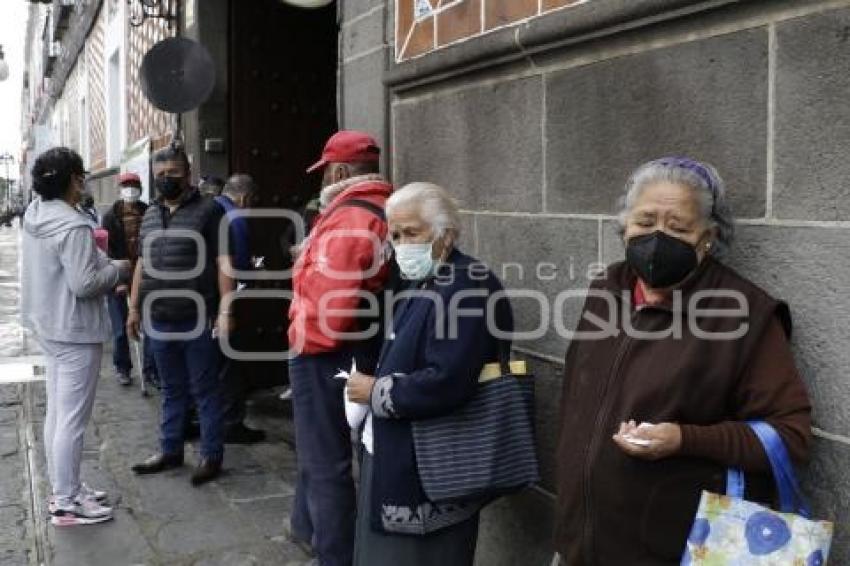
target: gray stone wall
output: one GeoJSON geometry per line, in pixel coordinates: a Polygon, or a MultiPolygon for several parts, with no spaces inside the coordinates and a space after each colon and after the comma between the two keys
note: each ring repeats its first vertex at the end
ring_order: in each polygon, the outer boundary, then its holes
{"type": "Polygon", "coordinates": [[[207,138],[228,140],[229,116],[228,87],[229,33],[228,27],[229,15],[228,0],[186,0],[195,4],[191,7],[192,21],[185,21],[185,6],[184,13],[185,36],[200,42],[209,50],[216,67],[216,85],[209,99],[199,108],[183,115],[182,124],[186,146],[193,163],[193,177],[196,182],[201,175],[227,177],[229,169],[229,146],[222,153],[209,153],[204,150],[204,143],[207,138]]]}
{"type": "Polygon", "coordinates": [[[361,130],[372,134],[382,145],[383,150],[381,166],[384,171],[389,169],[391,150],[389,146],[388,99],[388,90],[383,83],[383,76],[392,59],[394,39],[394,27],[393,22],[394,6],[392,0],[343,0],[339,3],[340,35],[340,57],[338,69],[339,99],[338,109],[340,128],[361,130]]]}
{"type": "MultiPolygon", "coordinates": [[[[586,287],[588,265],[622,259],[623,251],[615,222],[616,199],[630,170],[647,159],[670,153],[686,153],[715,164],[726,179],[739,223],[738,238],[728,262],[770,292],[790,302],[795,321],[794,350],[814,401],[815,439],[812,464],[802,473],[817,516],[837,521],[837,534],[831,564],[850,563],[850,392],[846,386],[850,360],[850,50],[850,1],[681,2],[597,0],[398,65],[392,58],[392,2],[344,0],[342,5],[340,106],[343,126],[369,129],[390,143],[390,173],[397,184],[426,179],[449,187],[463,203],[465,232],[462,247],[492,264],[510,287],[536,289],[551,297],[562,289],[586,287]],[[539,262],[555,264],[537,277],[539,262]]],[[[487,510],[483,518],[478,556],[481,565],[543,565],[549,563],[555,440],[563,356],[567,346],[554,324],[573,325],[580,305],[567,303],[561,312],[544,318],[531,300],[515,304],[522,330],[542,328],[535,338],[521,341],[516,350],[532,362],[538,381],[539,451],[544,463],[541,488],[504,500],[487,510]]]]}

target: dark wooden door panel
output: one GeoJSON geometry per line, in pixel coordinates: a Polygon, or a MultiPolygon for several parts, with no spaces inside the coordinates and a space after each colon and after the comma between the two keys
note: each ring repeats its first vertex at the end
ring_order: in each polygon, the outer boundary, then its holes
{"type": "Polygon", "coordinates": [[[318,178],[305,175],[305,168],[317,158],[326,139],[337,128],[336,105],[337,31],[335,5],[316,10],[291,8],[277,0],[233,1],[231,65],[232,85],[232,170],[251,171],[263,189],[264,206],[295,206],[318,188],[318,178]]]}
{"type": "MultiPolygon", "coordinates": [[[[336,105],[338,40],[335,4],[316,10],[294,9],[278,0],[232,0],[230,28],[230,140],[231,172],[252,174],[260,189],[255,205],[259,208],[284,208],[298,211],[319,189],[320,175],[307,175],[304,170],[319,157],[325,140],[337,129],[336,105]]],[[[237,307],[238,324],[244,330],[242,348],[253,351],[285,350],[287,301],[266,299],[244,299],[237,307]]],[[[251,220],[251,255],[264,256],[267,269],[280,270],[290,266],[286,234],[292,232],[285,220],[251,220]]],[[[281,279],[251,283],[252,288],[291,289],[291,281],[281,279]]],[[[257,364],[260,373],[280,373],[274,364],[257,364]]]]}

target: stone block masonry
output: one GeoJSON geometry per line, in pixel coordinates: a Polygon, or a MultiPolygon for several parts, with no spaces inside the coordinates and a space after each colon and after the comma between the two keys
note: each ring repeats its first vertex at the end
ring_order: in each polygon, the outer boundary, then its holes
{"type": "MultiPolygon", "coordinates": [[[[389,161],[385,169],[397,185],[424,179],[441,183],[456,195],[463,207],[463,248],[491,264],[510,288],[527,287],[552,299],[562,290],[585,286],[584,268],[591,262],[611,263],[624,257],[615,204],[630,171],[646,159],[670,153],[685,154],[716,164],[728,185],[739,232],[728,263],[771,293],[790,302],[795,325],[792,347],[813,399],[816,440],[810,465],[804,471],[804,488],[813,501],[816,515],[836,521],[836,544],[829,563],[850,563],[850,492],[844,472],[850,448],[850,391],[846,386],[850,316],[850,106],[846,101],[850,86],[850,0],[735,2],[590,0],[558,11],[559,2],[430,2],[438,12],[413,25],[412,2],[346,1],[342,5],[344,79],[340,86],[343,125],[361,125],[385,139],[389,161]],[[539,279],[533,271],[542,263],[556,264],[559,275],[570,274],[570,259],[579,278],[539,279]],[[383,35],[374,23],[375,13],[384,15],[383,35]],[[483,21],[505,18],[492,29],[483,21]]],[[[517,354],[530,360],[538,381],[538,427],[544,479],[540,488],[503,501],[485,512],[477,560],[488,565],[546,565],[550,542],[553,461],[563,358],[567,345],[550,322],[546,333],[517,343],[517,354]]],[[[530,300],[515,303],[519,325],[527,330],[540,322],[539,311],[530,300]]],[[[561,323],[569,328],[578,310],[565,309],[561,323]]]]}

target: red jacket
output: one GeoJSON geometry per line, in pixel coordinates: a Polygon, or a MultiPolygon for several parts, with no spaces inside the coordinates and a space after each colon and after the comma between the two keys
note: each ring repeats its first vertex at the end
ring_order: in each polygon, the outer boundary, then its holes
{"type": "Polygon", "coordinates": [[[362,290],[373,292],[383,288],[388,274],[387,266],[381,264],[379,244],[386,241],[387,224],[374,213],[363,208],[348,206],[336,210],[341,203],[354,199],[369,201],[383,208],[392,191],[392,185],[382,181],[368,180],[352,185],[335,198],[317,218],[306,243],[293,268],[293,298],[289,311],[290,326],[288,331],[289,345],[297,354],[314,354],[338,350],[345,340],[338,334],[356,331],[357,318],[350,313],[360,306],[360,298],[356,293],[362,290]],[[323,298],[328,292],[335,292],[332,297],[323,298]]]}

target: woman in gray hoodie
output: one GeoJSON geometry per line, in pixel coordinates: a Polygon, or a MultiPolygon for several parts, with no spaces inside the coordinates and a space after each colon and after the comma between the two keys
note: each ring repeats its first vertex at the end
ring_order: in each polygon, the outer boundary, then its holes
{"type": "Polygon", "coordinates": [[[128,277],[129,263],[125,260],[110,261],[96,246],[93,231],[95,226],[90,217],[79,209],[86,174],[81,157],[71,149],[52,148],[39,156],[32,169],[33,189],[39,196],[27,208],[23,219],[22,270],[22,309],[24,324],[34,332],[47,360],[47,411],[44,430],[45,450],[53,496],[49,503],[53,524],[63,526],[102,522],[112,517],[111,508],[102,504],[107,494],[92,489],[80,482],[80,468],[85,428],[90,418],[101,362],[103,342],[112,338],[105,298],[107,293],[128,277]]]}

